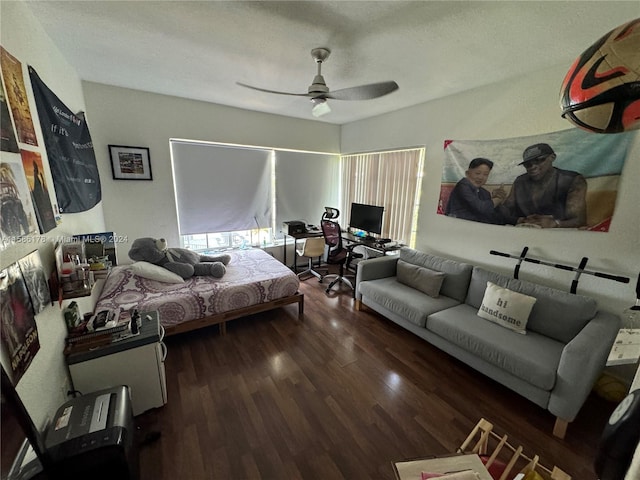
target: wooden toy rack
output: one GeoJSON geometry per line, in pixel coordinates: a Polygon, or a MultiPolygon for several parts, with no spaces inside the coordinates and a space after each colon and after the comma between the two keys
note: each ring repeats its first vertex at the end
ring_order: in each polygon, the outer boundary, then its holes
{"type": "Polygon", "coordinates": [[[520,445],[514,446],[508,442],[508,434],[500,435],[494,432],[494,425],[482,417],[456,452],[459,453],[474,453],[482,457],[487,457],[486,466],[490,471],[492,465],[497,461],[506,465],[501,476],[497,480],[504,480],[512,478],[519,473],[525,474],[534,471],[546,480],[571,480],[571,476],[557,467],[548,468],[541,464],[539,455],[529,456],[524,453],[524,448],[520,445]]]}

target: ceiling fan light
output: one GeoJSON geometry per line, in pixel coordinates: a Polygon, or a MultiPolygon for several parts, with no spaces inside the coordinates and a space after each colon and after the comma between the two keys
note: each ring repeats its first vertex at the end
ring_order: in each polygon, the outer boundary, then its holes
{"type": "Polygon", "coordinates": [[[325,98],[314,98],[310,100],[315,104],[312,110],[312,114],[314,117],[318,117],[322,116],[331,112],[329,105],[325,98]]]}

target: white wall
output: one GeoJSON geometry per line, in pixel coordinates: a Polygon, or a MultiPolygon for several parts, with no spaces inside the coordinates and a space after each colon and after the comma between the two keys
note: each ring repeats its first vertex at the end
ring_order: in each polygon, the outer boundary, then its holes
{"type": "MultiPolygon", "coordinates": [[[[619,314],[635,301],[635,286],[640,266],[640,224],[639,220],[640,192],[636,185],[640,174],[640,132],[636,137],[620,182],[615,213],[609,233],[521,229],[508,226],[494,226],[436,215],[444,156],[443,145],[444,139],[483,140],[527,136],[572,128],[569,122],[561,118],[558,100],[560,84],[569,66],[562,66],[507,82],[490,86],[343,126],[341,151],[345,153],[414,145],[426,145],[425,175],[423,180],[416,248],[438,254],[465,260],[511,275],[516,261],[488,254],[491,249],[519,255],[525,245],[529,247],[528,256],[577,266],[583,256],[590,258],[586,269],[631,277],[629,285],[585,275],[580,276],[578,293],[593,296],[597,299],[601,308],[619,314]]],[[[566,290],[570,288],[573,273],[527,263],[522,266],[520,278],[546,284],[566,290]]]]}
{"type": "MultiPolygon", "coordinates": [[[[23,2],[0,2],[1,16],[1,44],[11,54],[22,62],[31,111],[39,144],[37,151],[46,159],[46,153],[26,67],[30,65],[36,70],[41,78],[73,112],[86,110],[80,80],[73,68],[68,64],[32,15],[28,7],[23,2]]],[[[64,340],[67,334],[60,305],[56,302],[54,306],[49,306],[36,317],[40,348],[31,365],[18,384],[17,391],[37,426],[41,426],[47,417],[52,417],[58,406],[66,399],[62,392],[69,388],[68,373],[63,355],[64,340]]],[[[99,204],[88,212],[62,215],[62,223],[44,236],[44,241],[38,241],[41,237],[22,238],[25,243],[14,244],[0,252],[0,267],[4,268],[35,249],[39,250],[47,275],[53,270],[54,261],[53,250],[55,241],[61,237],[68,237],[73,234],[100,231],[104,231],[103,206],[99,204]]],[[[0,151],[0,159],[20,155],[0,151]]],[[[88,312],[93,306],[84,301],[80,306],[88,312]]]]}
{"type": "MultiPolygon", "coordinates": [[[[169,138],[178,138],[326,152],[339,153],[340,127],[323,123],[254,112],[192,100],[115,87],[85,81],[83,85],[87,106],[87,117],[91,130],[102,182],[105,220],[108,229],[128,238],[128,243],[117,245],[120,261],[128,262],[127,253],[133,240],[140,237],[164,237],[170,246],[180,246],[171,168],[169,138]],[[153,181],[133,181],[113,180],[108,151],[108,144],[149,147],[153,181]]],[[[215,205],[211,205],[211,214],[215,215],[215,205]]],[[[302,185],[309,179],[300,179],[302,185]]]]}
{"type": "MultiPolygon", "coordinates": [[[[344,153],[420,145],[425,145],[427,150],[418,231],[417,248],[466,260],[507,273],[513,273],[514,261],[488,254],[491,249],[517,254],[526,246],[530,247],[528,256],[577,264],[583,256],[590,258],[586,268],[631,277],[631,283],[623,284],[586,275],[580,277],[579,293],[594,296],[602,308],[619,314],[636,299],[634,289],[640,266],[640,226],[636,220],[640,193],[631,186],[640,169],[638,162],[626,162],[619,188],[615,215],[609,233],[548,230],[536,231],[493,226],[449,218],[435,213],[439,194],[444,139],[494,139],[540,134],[571,128],[571,124],[561,118],[558,103],[559,85],[569,66],[560,66],[536,73],[536,77],[526,77],[498,84],[338,127],[321,123],[246,111],[223,106],[87,82],[83,83],[90,125],[102,180],[106,227],[132,240],[141,236],[166,237],[171,245],[179,244],[170,166],[168,140],[172,137],[344,153]],[[112,180],[107,144],[149,146],[154,180],[150,182],[112,180]]],[[[521,278],[544,283],[567,290],[574,274],[527,263],[521,270],[521,278]]],[[[640,140],[636,140],[629,158],[638,158],[640,140]]],[[[127,244],[120,244],[120,257],[126,260],[127,244]]]]}

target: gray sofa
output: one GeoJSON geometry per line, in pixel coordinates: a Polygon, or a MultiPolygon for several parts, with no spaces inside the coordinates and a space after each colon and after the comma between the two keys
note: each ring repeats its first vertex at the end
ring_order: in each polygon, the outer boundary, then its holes
{"type": "Polygon", "coordinates": [[[556,415],[553,434],[563,439],[568,425],[577,415],[603,368],[622,321],[615,315],[598,310],[594,299],[523,281],[467,264],[403,247],[398,255],[362,260],[358,265],[356,284],[356,309],[371,308],[437,347],[556,415]],[[488,281],[511,290],[536,298],[523,335],[478,316],[488,281]],[[433,272],[444,272],[441,286],[435,297],[428,295],[420,283],[409,286],[414,282],[427,283],[416,271],[433,272]],[[414,269],[412,280],[407,284],[406,268],[414,269]],[[399,261],[402,269],[402,283],[397,277],[399,261]]]}

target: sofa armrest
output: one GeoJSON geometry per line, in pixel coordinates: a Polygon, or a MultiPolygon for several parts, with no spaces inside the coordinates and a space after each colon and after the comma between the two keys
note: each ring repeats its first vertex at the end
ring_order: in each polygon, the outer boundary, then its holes
{"type": "Polygon", "coordinates": [[[360,301],[362,296],[359,292],[358,286],[361,281],[371,280],[394,276],[396,275],[396,267],[399,256],[397,255],[389,255],[385,256],[368,259],[360,261],[357,268],[356,279],[355,297],[357,301],[360,301]]]}
{"type": "Polygon", "coordinates": [[[606,365],[607,359],[621,325],[621,319],[615,315],[605,312],[598,312],[596,316],[564,347],[559,363],[555,387],[551,392],[548,409],[553,414],[566,421],[573,421],[590,392],[595,382],[606,365]]]}

